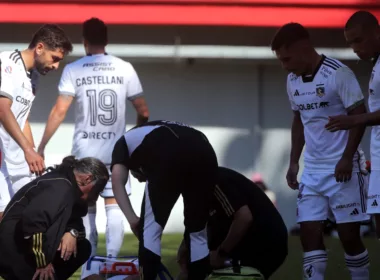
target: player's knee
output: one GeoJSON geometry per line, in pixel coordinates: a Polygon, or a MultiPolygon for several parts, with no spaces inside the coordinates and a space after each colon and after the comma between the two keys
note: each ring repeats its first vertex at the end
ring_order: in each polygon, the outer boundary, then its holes
{"type": "Polygon", "coordinates": [[[380,238],[380,214],[375,214],[374,216],[376,228],[376,235],[379,240],[380,238]]]}
{"type": "Polygon", "coordinates": [[[361,240],[360,230],[361,224],[359,223],[353,222],[355,223],[348,223],[338,224],[337,227],[339,237],[342,243],[345,242],[345,243],[359,241],[357,240],[361,240]]]}
{"type": "Polygon", "coordinates": [[[86,239],[82,239],[84,240],[80,240],[77,244],[77,256],[76,258],[78,262],[81,266],[83,264],[91,257],[92,249],[91,243],[86,239]]]}
{"type": "Polygon", "coordinates": [[[312,221],[308,222],[304,222],[300,223],[300,237],[303,248],[305,252],[317,250],[324,250],[323,234],[324,228],[324,222],[320,221],[312,221]]]}
{"type": "Polygon", "coordinates": [[[338,230],[339,237],[343,247],[346,253],[354,255],[361,253],[362,253],[365,248],[363,243],[362,240],[360,232],[360,223],[345,223],[343,224],[338,224],[337,228],[338,230]]]}

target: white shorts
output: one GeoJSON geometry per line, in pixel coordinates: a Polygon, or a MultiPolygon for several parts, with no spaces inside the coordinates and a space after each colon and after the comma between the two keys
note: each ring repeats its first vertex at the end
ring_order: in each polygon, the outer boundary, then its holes
{"type": "MultiPolygon", "coordinates": [[[[133,276],[137,274],[131,272],[137,268],[137,272],[139,268],[138,258],[110,258],[98,256],[94,256],[87,261],[82,267],[81,280],[92,275],[100,275],[101,270],[105,268],[110,269],[116,262],[120,264],[117,268],[123,270],[129,271],[133,276]]],[[[129,275],[116,275],[105,279],[112,279],[114,280],[119,279],[125,279],[129,275]]]]}
{"type": "Polygon", "coordinates": [[[372,170],[369,176],[369,188],[368,192],[367,209],[367,213],[370,214],[380,214],[380,170],[372,170]]]}
{"type": "Polygon", "coordinates": [[[297,201],[297,222],[316,221],[322,221],[329,219],[338,223],[356,222],[369,220],[371,218],[366,213],[366,205],[368,186],[368,177],[359,172],[354,172],[350,181],[345,183],[337,183],[333,173],[314,173],[312,174],[303,172],[299,189],[299,193],[297,201]]]}
{"type": "MultiPolygon", "coordinates": [[[[112,185],[111,176],[110,174],[109,180],[104,189],[103,192],[100,193],[100,196],[104,198],[114,198],[114,194],[112,189],[112,185]]],[[[125,186],[127,194],[130,195],[131,193],[131,185],[130,181],[131,175],[130,173],[129,176],[126,186],[125,186]]]]}
{"type": "Polygon", "coordinates": [[[11,193],[11,197],[19,190],[34,179],[35,179],[35,175],[30,173],[30,170],[28,165],[25,161],[23,164],[17,165],[12,165],[8,163],[7,164],[7,169],[12,186],[11,193]]]}
{"type": "Polygon", "coordinates": [[[1,161],[0,176],[0,212],[4,212],[5,209],[11,199],[12,185],[8,175],[7,169],[6,169],[4,161],[1,161]]]}

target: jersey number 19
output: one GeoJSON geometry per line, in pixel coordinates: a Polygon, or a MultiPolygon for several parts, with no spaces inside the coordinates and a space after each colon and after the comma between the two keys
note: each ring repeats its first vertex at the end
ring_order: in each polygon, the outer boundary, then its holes
{"type": "Polygon", "coordinates": [[[109,126],[115,124],[117,117],[117,96],[116,92],[110,89],[105,89],[99,92],[98,97],[96,90],[91,89],[86,91],[89,100],[90,118],[90,122],[91,126],[96,126],[98,120],[102,125],[109,126]]]}

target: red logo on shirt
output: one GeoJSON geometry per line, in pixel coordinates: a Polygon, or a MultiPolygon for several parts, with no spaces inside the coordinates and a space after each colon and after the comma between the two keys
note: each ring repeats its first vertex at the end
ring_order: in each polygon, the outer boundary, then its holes
{"type": "Polygon", "coordinates": [[[6,66],[4,71],[9,74],[13,73],[12,72],[12,67],[10,66],[6,66]]]}

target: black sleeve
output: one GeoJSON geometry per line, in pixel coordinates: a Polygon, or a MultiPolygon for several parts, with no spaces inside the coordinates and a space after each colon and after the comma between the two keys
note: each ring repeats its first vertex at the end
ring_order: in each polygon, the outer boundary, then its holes
{"type": "Polygon", "coordinates": [[[223,184],[218,184],[220,185],[216,185],[214,192],[215,197],[218,202],[223,210],[224,210],[227,216],[233,216],[236,211],[237,211],[242,207],[248,204],[245,197],[238,189],[231,185],[223,184]]]}
{"type": "Polygon", "coordinates": [[[47,186],[46,182],[40,182],[41,186],[40,185],[41,191],[37,195],[33,197],[23,212],[21,219],[22,230],[25,238],[31,240],[32,251],[35,256],[36,264],[38,268],[46,267],[52,260],[52,256],[48,254],[50,249],[47,243],[45,233],[50,227],[60,216],[63,212],[65,208],[72,208],[74,200],[71,184],[62,179],[62,181],[56,180],[52,180],[47,186]],[[41,184],[46,184],[45,186],[41,184]]]}
{"type": "Polygon", "coordinates": [[[86,215],[88,211],[88,207],[87,203],[83,202],[79,202],[74,205],[73,208],[71,215],[66,227],[66,232],[68,232],[72,229],[78,230],[77,231],[81,234],[79,235],[85,234],[85,228],[83,222],[83,217],[86,216],[86,215]]]}
{"type": "Polygon", "coordinates": [[[122,164],[128,167],[129,159],[130,158],[128,148],[124,135],[116,142],[112,154],[112,160],[110,169],[112,173],[112,169],[115,164],[122,164]]]}

